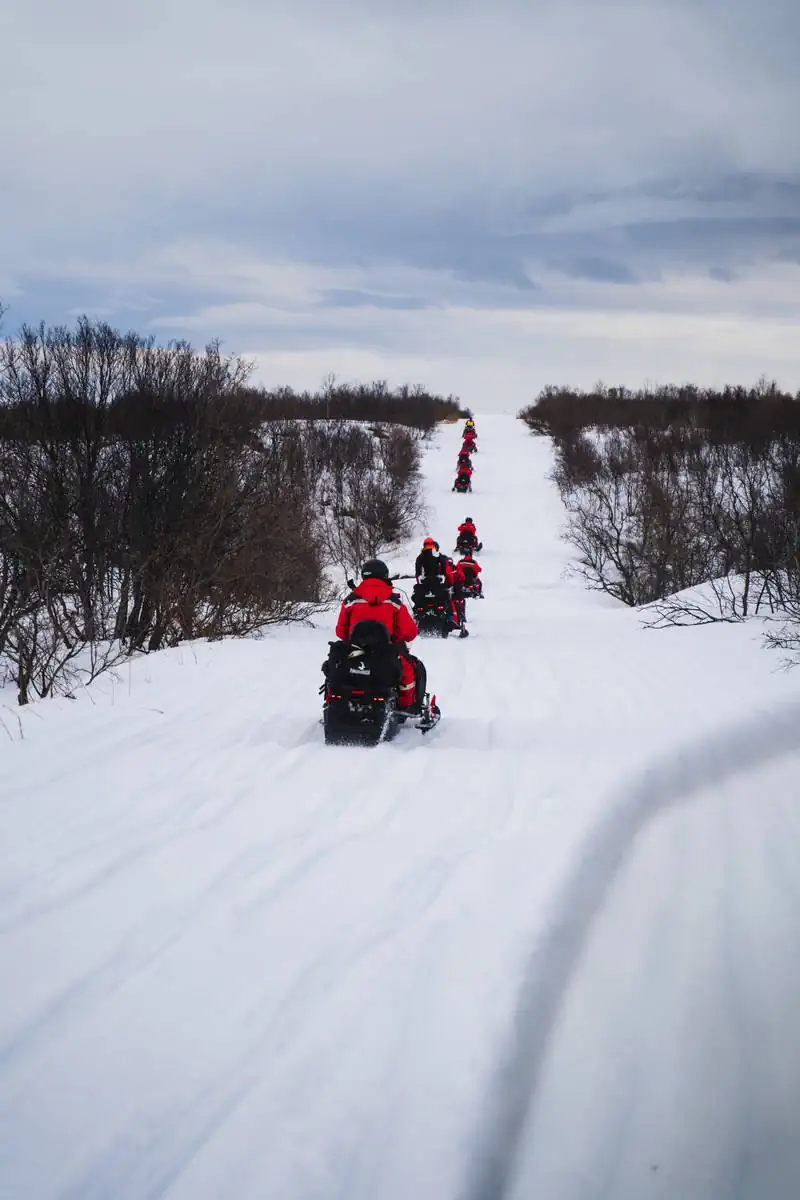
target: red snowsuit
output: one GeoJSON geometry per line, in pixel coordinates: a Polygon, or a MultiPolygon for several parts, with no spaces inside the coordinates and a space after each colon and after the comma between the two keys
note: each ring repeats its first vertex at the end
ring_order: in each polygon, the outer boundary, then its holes
{"type": "Polygon", "coordinates": [[[457,531],[459,535],[466,533],[471,534],[475,542],[477,542],[477,530],[473,521],[466,521],[459,525],[457,531]]]}
{"type": "Polygon", "coordinates": [[[476,590],[481,591],[481,584],[479,578],[482,569],[475,559],[469,560],[462,559],[456,565],[457,579],[460,574],[459,582],[471,587],[473,583],[477,585],[476,590]]]}
{"type": "Polygon", "coordinates": [[[388,629],[392,642],[401,646],[400,657],[402,672],[398,702],[399,708],[410,707],[415,701],[415,672],[413,663],[404,651],[406,642],[412,641],[419,634],[416,623],[398,595],[394,593],[391,584],[383,580],[371,578],[362,581],[342,604],[336,626],[336,636],[342,640],[348,640],[354,626],[361,620],[378,620],[388,629]]]}

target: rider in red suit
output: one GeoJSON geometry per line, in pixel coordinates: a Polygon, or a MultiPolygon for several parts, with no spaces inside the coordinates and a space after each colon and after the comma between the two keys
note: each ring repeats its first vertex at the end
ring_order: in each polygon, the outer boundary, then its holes
{"type": "Polygon", "coordinates": [[[465,534],[470,535],[472,547],[477,548],[479,541],[475,524],[470,517],[466,517],[464,521],[458,527],[458,541],[465,534]]]}
{"type": "MultiPolygon", "coordinates": [[[[465,466],[459,466],[457,471],[456,482],[460,481],[461,479],[466,478],[469,483],[469,490],[471,490],[471,480],[474,468],[465,466]]],[[[451,490],[456,491],[455,484],[451,490]]]]}
{"type": "Polygon", "coordinates": [[[482,594],[482,583],[479,577],[482,569],[470,552],[465,552],[460,560],[455,565],[457,580],[463,585],[470,587],[474,586],[476,595],[482,594]]]}
{"type": "Polygon", "coordinates": [[[371,560],[362,567],[362,580],[342,604],[336,626],[336,636],[343,640],[348,640],[354,626],[361,620],[376,620],[385,625],[389,632],[392,642],[398,646],[402,670],[402,676],[399,690],[398,707],[403,708],[412,707],[417,699],[420,703],[423,697],[415,698],[415,677],[414,656],[410,655],[406,643],[417,637],[418,629],[415,621],[398,594],[393,591],[386,564],[378,560],[371,560]]]}

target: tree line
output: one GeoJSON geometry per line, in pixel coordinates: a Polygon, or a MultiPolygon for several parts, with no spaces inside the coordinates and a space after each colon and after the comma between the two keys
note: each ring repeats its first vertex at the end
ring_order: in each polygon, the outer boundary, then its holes
{"type": "Polygon", "coordinates": [[[410,428],[419,436],[429,435],[440,421],[452,421],[471,415],[455,396],[442,397],[431,393],[421,385],[403,385],[391,390],[387,382],[353,383],[339,381],[330,373],[319,392],[297,391],[287,386],[274,389],[253,389],[254,401],[260,405],[261,418],[264,422],[291,419],[311,420],[336,419],[365,422],[390,420],[394,424],[410,428]]]}
{"type": "Polygon", "coordinates": [[[719,390],[670,386],[638,391],[598,386],[590,392],[550,387],[518,415],[536,433],[552,436],[556,450],[553,476],[567,510],[566,540],[577,552],[577,568],[588,584],[632,605],[652,605],[648,618],[654,625],[742,619],[753,613],[768,614],[779,622],[767,636],[769,644],[800,651],[800,396],[781,391],[775,383],[762,379],[754,388],[730,387],[719,390]],[[699,592],[688,597],[679,594],[702,585],[699,592]]]}
{"type": "Polygon", "coordinates": [[[459,404],[419,388],[390,389],[383,383],[345,386],[329,379],[320,395],[271,392],[250,386],[251,367],[212,344],[199,354],[185,341],[168,346],[83,318],[74,329],[24,326],[18,336],[0,341],[0,660],[17,687],[19,702],[67,690],[134,651],[153,651],[188,639],[250,634],[276,622],[306,620],[332,597],[331,566],[348,571],[409,535],[421,511],[420,444],[439,419],[451,419],[459,404]]]}

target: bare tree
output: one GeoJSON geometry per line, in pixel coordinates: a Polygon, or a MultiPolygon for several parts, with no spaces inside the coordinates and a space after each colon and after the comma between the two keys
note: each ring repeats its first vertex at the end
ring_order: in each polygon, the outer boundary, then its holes
{"type": "Polygon", "coordinates": [[[17,683],[20,701],[69,689],[111,665],[120,653],[155,650],[188,638],[249,634],[274,621],[304,620],[330,598],[325,568],[333,561],[351,568],[407,536],[420,511],[419,440],[434,423],[458,407],[418,388],[391,392],[385,383],[344,386],[329,378],[326,422],[317,399],[284,391],[270,396],[248,386],[249,364],[222,356],[216,342],[199,354],[183,341],[166,347],[82,318],[75,330],[22,327],[20,337],[0,343],[0,652],[17,683]]]}
{"type": "Polygon", "coordinates": [[[545,388],[534,404],[518,414],[535,433],[553,436],[555,448],[554,478],[568,511],[566,538],[577,551],[577,568],[590,586],[600,588],[631,605],[648,605],[647,622],[653,626],[741,620],[754,613],[767,614],[776,624],[766,643],[800,654],[800,481],[800,393],[794,398],[763,377],[753,388],[729,387],[717,392],[687,385],[638,391],[598,385],[588,394],[565,388],[545,388]]]}

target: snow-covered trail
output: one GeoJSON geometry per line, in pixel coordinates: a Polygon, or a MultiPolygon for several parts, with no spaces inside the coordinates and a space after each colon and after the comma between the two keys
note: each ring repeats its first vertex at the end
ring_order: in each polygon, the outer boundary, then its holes
{"type": "Polygon", "coordinates": [[[77,700],[32,706],[20,716],[0,711],[0,938],[0,1198],[324,1200],[581,1197],[782,1200],[800,1194],[800,907],[798,678],[777,673],[751,629],[730,627],[643,633],[634,614],[566,579],[560,499],[546,480],[551,450],[510,417],[481,418],[473,495],[450,493],[459,429],[445,426],[426,457],[431,532],[448,549],[466,512],[479,524],[487,600],[470,604],[470,639],[424,642],[419,646],[445,718],[425,740],[410,730],[375,751],[323,747],[316,690],[331,624],[240,643],[187,647],[139,661],[77,700]]]}

